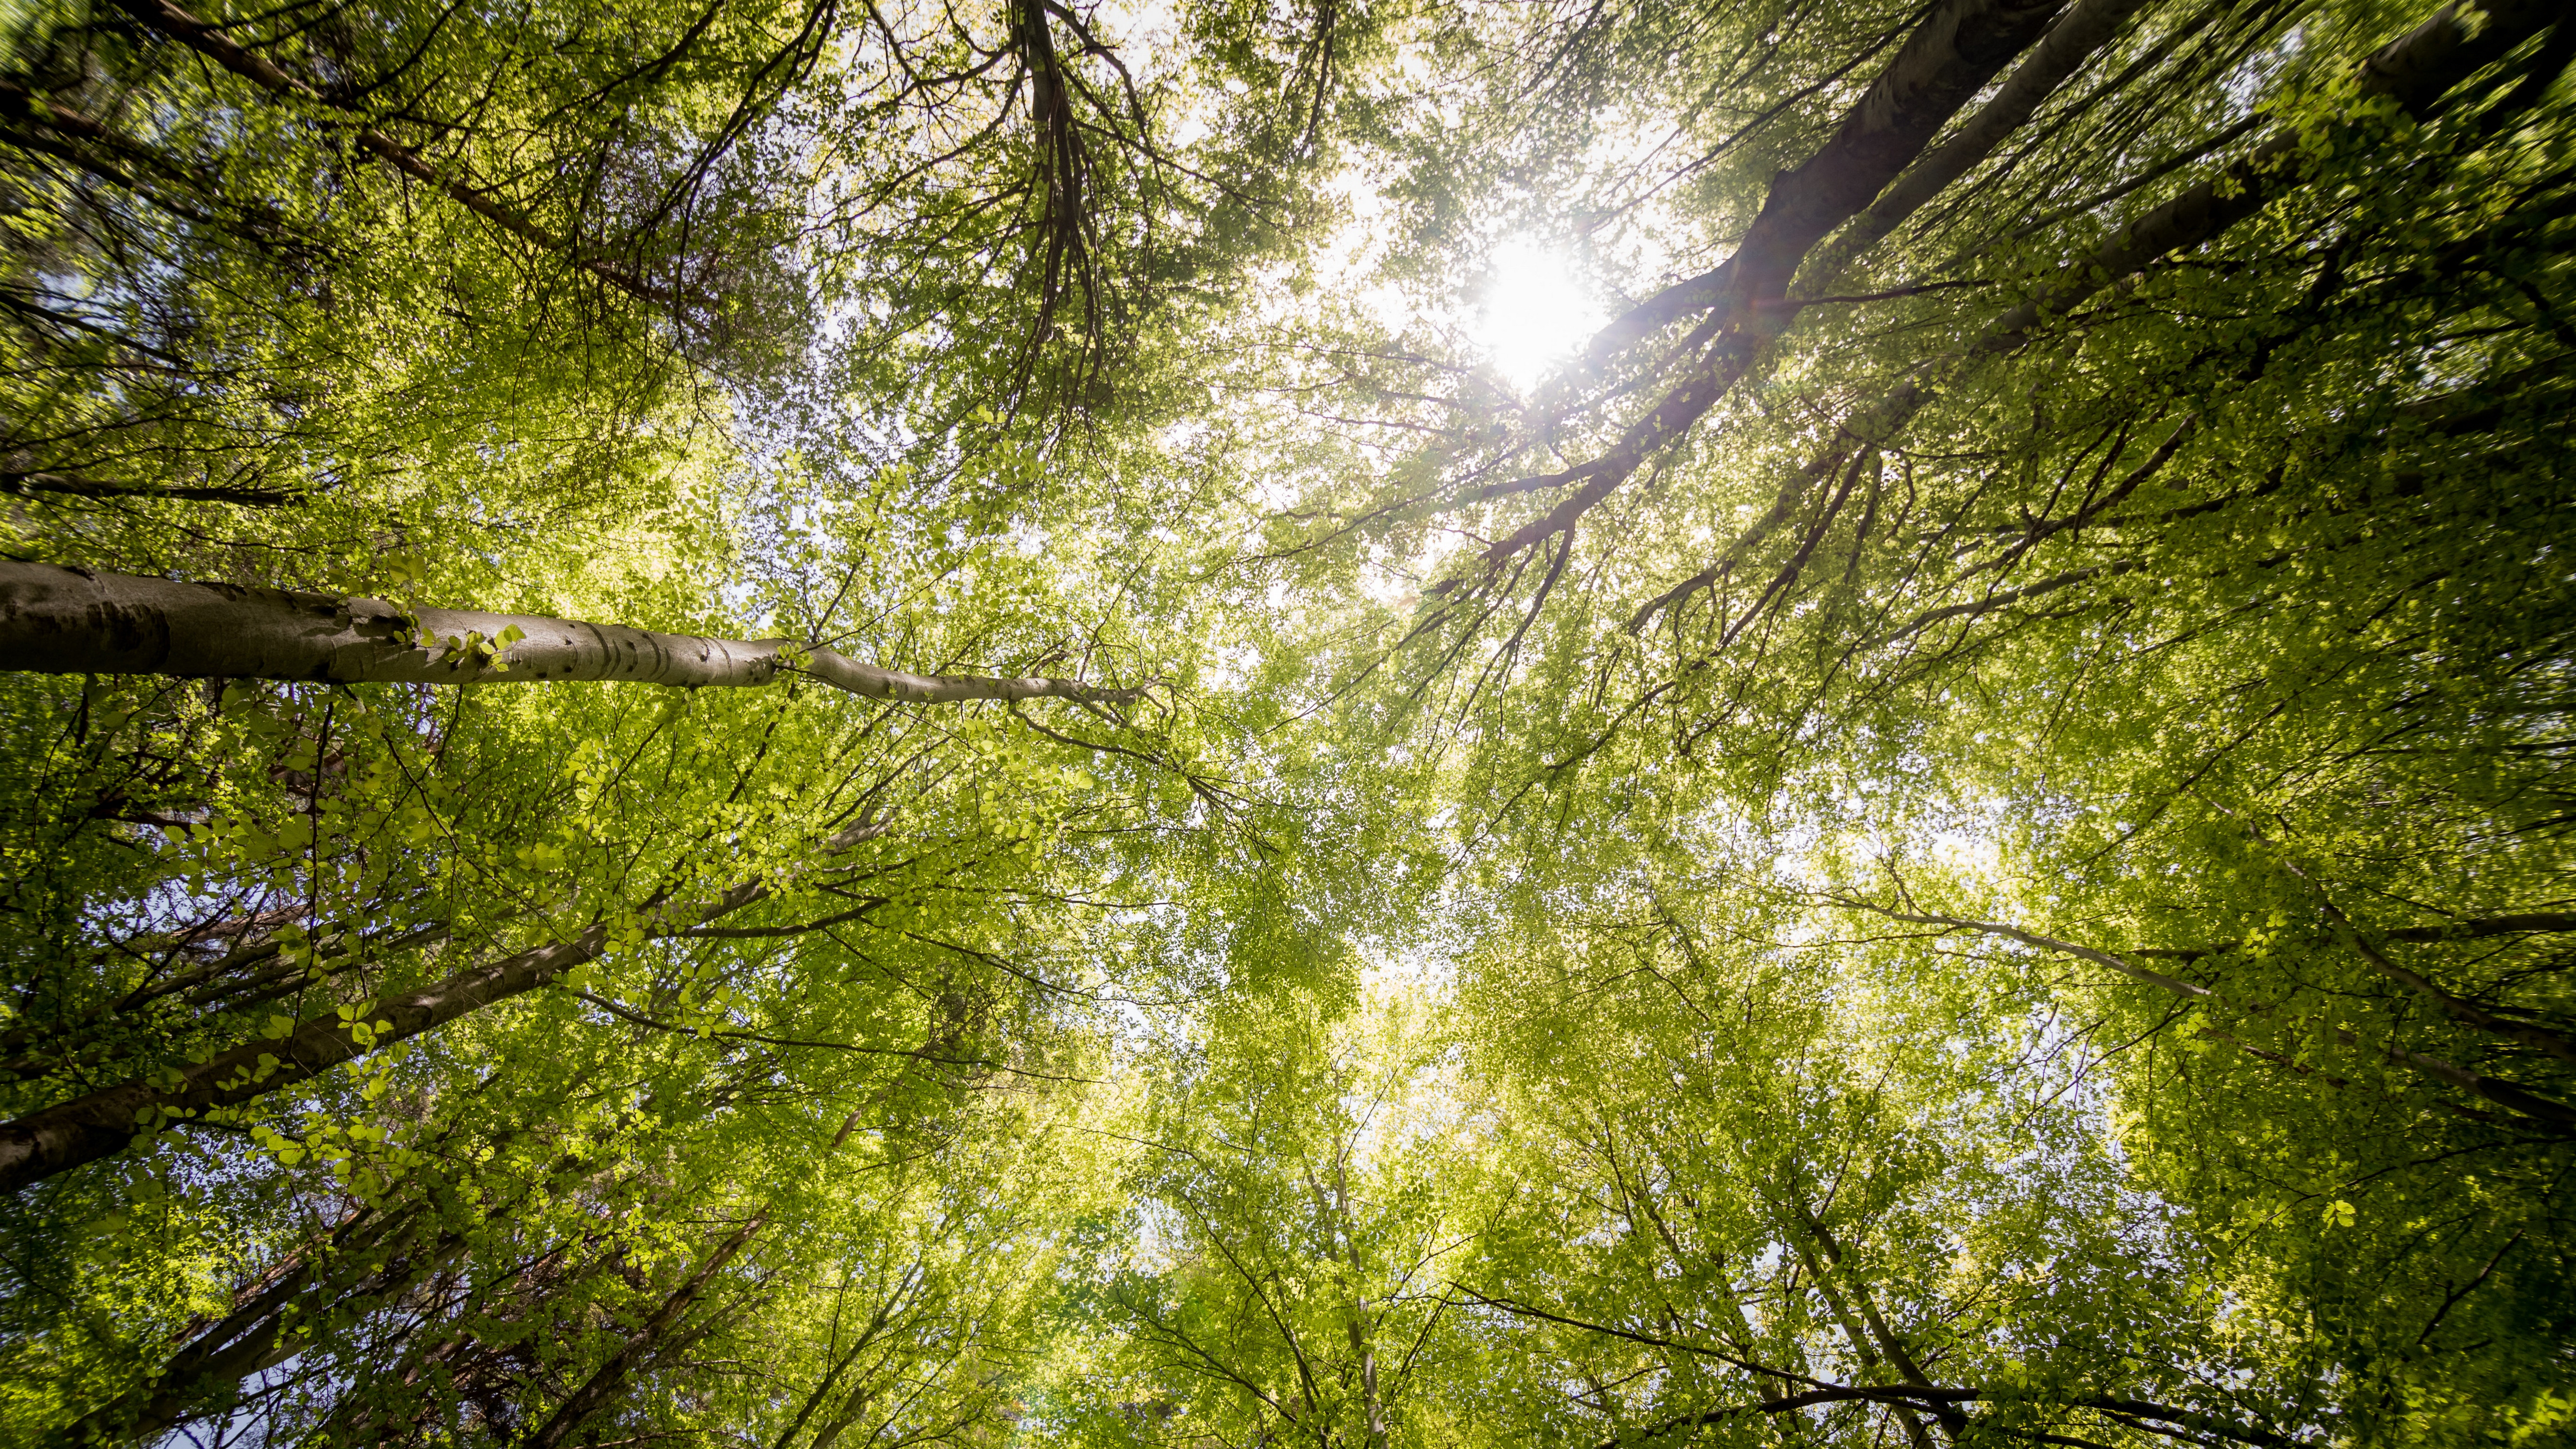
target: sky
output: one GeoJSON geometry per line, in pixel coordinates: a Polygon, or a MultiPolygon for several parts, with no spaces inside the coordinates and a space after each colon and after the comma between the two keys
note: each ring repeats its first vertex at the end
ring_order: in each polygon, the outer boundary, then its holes
{"type": "Polygon", "coordinates": [[[1606,318],[1594,297],[1583,287],[1565,254],[1517,237],[1497,247],[1470,333],[1495,369],[1518,391],[1526,392],[1554,365],[1572,357],[1606,318]]]}

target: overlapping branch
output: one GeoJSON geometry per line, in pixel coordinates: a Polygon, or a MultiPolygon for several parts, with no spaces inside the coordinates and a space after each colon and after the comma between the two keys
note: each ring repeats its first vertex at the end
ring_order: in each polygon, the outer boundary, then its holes
{"type": "Polygon", "coordinates": [[[1811,1387],[1799,1392],[1768,1397],[1662,1421],[1604,1443],[1598,1449],[1614,1449],[1747,1416],[1781,1414],[1837,1403],[1870,1403],[1938,1412],[1973,1403],[2037,1403],[2055,1407],[2086,1409],[2163,1423],[2262,1449],[2297,1449],[2299,1441],[2256,1425],[2238,1423],[2200,1411],[2122,1396],[2090,1393],[2046,1394],[2018,1390],[1925,1385],[1851,1385],[1834,1383],[1760,1364],[1724,1351],[1672,1338],[1578,1319],[1507,1298],[1486,1295],[1464,1285],[1452,1285],[1475,1301],[1506,1313],[1718,1361],[1757,1374],[1811,1387]]]}
{"type": "MultiPolygon", "coordinates": [[[[170,1123],[244,1105],[485,1007],[544,987],[604,954],[612,940],[610,924],[601,921],[572,936],[469,967],[435,982],[366,1003],[352,1015],[337,1009],[290,1025],[279,1038],[251,1041],[198,1062],[104,1088],[0,1124],[0,1193],[14,1193],[40,1180],[122,1150],[129,1142],[170,1123]]],[[[656,897],[641,908],[648,937],[672,937],[770,897],[782,882],[755,878],[737,884],[712,901],[684,905],[656,897]]],[[[883,832],[881,823],[861,821],[823,841],[818,856],[829,858],[883,832]]]]}
{"type": "MultiPolygon", "coordinates": [[[[1480,557],[1487,570],[1565,530],[1624,483],[1651,453],[1677,440],[1726,396],[1795,311],[1784,304],[1791,280],[1815,244],[1868,206],[1926,147],[1956,112],[2045,30],[2061,8],[2055,1],[1947,0],[1932,11],[1844,117],[1834,134],[1802,166],[1778,175],[1740,245],[1722,266],[1659,297],[1674,317],[1707,307],[1720,311],[1698,364],[1604,453],[1551,481],[1582,484],[1548,513],[1492,544],[1480,557]]],[[[1639,325],[1625,318],[1613,328],[1639,325]]]]}
{"type": "MultiPolygon", "coordinates": [[[[672,288],[648,281],[631,270],[585,251],[520,211],[504,205],[461,175],[452,175],[374,126],[361,124],[353,135],[363,149],[402,173],[428,185],[509,234],[571,261],[575,266],[633,296],[668,309],[689,301],[672,288]]],[[[311,85],[291,75],[263,55],[231,38],[223,27],[206,22],[166,0],[114,0],[117,5],[145,27],[168,36],[283,100],[345,110],[311,85]]]]}
{"type": "MultiPolygon", "coordinates": [[[[1894,386],[1840,420],[1829,449],[1785,478],[1772,507],[1744,531],[1716,561],[1639,609],[1628,623],[1633,633],[1663,611],[1727,576],[1744,557],[1804,505],[1810,488],[1856,449],[1885,446],[1947,389],[1988,362],[2018,350],[2050,322],[2103,292],[2123,288],[2159,257],[2200,247],[2308,181],[2307,135],[2287,128],[2240,158],[2127,225],[2013,306],[1991,317],[1972,340],[1951,355],[1915,368],[1894,386]]],[[[2356,87],[2365,99],[2386,98],[2411,111],[2431,105],[2460,81],[2558,19],[2552,8],[2533,0],[2500,0],[2475,36],[2449,6],[2364,62],[2356,87]]]]}

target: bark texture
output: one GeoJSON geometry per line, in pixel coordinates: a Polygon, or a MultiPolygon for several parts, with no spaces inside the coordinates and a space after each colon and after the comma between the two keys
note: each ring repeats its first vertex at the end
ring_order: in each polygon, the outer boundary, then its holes
{"type": "Polygon", "coordinates": [[[415,1209],[388,1218],[371,1215],[351,1220],[325,1244],[315,1244],[277,1271],[258,1292],[238,1302],[232,1314],[209,1326],[169,1359],[148,1384],[83,1417],[66,1438],[71,1443],[156,1443],[183,1423],[228,1413],[241,1402],[245,1378],[304,1353],[315,1329],[335,1307],[345,1309],[352,1300],[397,1293],[453,1260],[467,1245],[461,1233],[441,1233],[425,1243],[400,1244],[418,1220],[415,1209]],[[343,1259],[357,1259],[354,1273],[346,1262],[336,1277],[321,1268],[343,1259]]]}
{"type": "Polygon", "coordinates": [[[2046,34],[1994,95],[1938,147],[1908,169],[1809,266],[1810,278],[1820,287],[1948,186],[1984,160],[2040,106],[2090,56],[2113,37],[2146,0],[2080,0],[2046,34]]]}
{"type": "Polygon", "coordinates": [[[1822,147],[1797,169],[1775,175],[1763,208],[1737,250],[1717,268],[1667,287],[1602,328],[1587,346],[1587,362],[1595,367],[1681,317],[1726,303],[1781,296],[1800,262],[1819,239],[1869,204],[1923,149],[1942,126],[2058,14],[2062,0],[2018,4],[2005,0],[1946,0],[1923,21],[1822,147]]]}
{"type": "Polygon", "coordinates": [[[1823,147],[1802,166],[1775,179],[1769,196],[1735,256],[1732,292],[1743,301],[1784,295],[1792,273],[1818,240],[1871,203],[1966,102],[2037,38],[2063,8],[2057,0],[1948,0],[1920,26],[1823,147]]]}
{"type": "Polygon", "coordinates": [[[863,697],[926,703],[1061,698],[1115,704],[1139,697],[1141,689],[1106,689],[1059,679],[920,675],[861,663],[828,649],[808,649],[786,640],[749,641],[679,635],[560,618],[445,609],[406,612],[382,600],[167,580],[32,563],[0,562],[0,669],[47,673],[136,674],[343,683],[490,684],[570,680],[625,681],[684,687],[761,687],[793,672],[863,697]],[[515,627],[524,637],[495,653],[489,643],[515,627]]]}

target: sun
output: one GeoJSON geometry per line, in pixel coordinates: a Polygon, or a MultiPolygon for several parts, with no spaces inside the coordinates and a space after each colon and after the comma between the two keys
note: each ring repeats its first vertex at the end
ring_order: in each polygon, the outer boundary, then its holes
{"type": "Polygon", "coordinates": [[[1563,253],[1527,239],[1512,239],[1496,247],[1471,332],[1493,369],[1516,389],[1525,391],[1548,371],[1572,357],[1602,321],[1601,313],[1563,253]]]}

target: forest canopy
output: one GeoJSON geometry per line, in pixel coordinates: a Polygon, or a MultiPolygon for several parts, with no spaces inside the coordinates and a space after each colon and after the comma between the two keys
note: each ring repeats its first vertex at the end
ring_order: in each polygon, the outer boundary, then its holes
{"type": "Polygon", "coordinates": [[[2576,24],[2545,0],[675,0],[7,0],[0,30],[0,1442],[30,1445],[1188,1449],[2545,1446],[2576,1439],[2576,781],[2576,222],[2576,24]]]}

